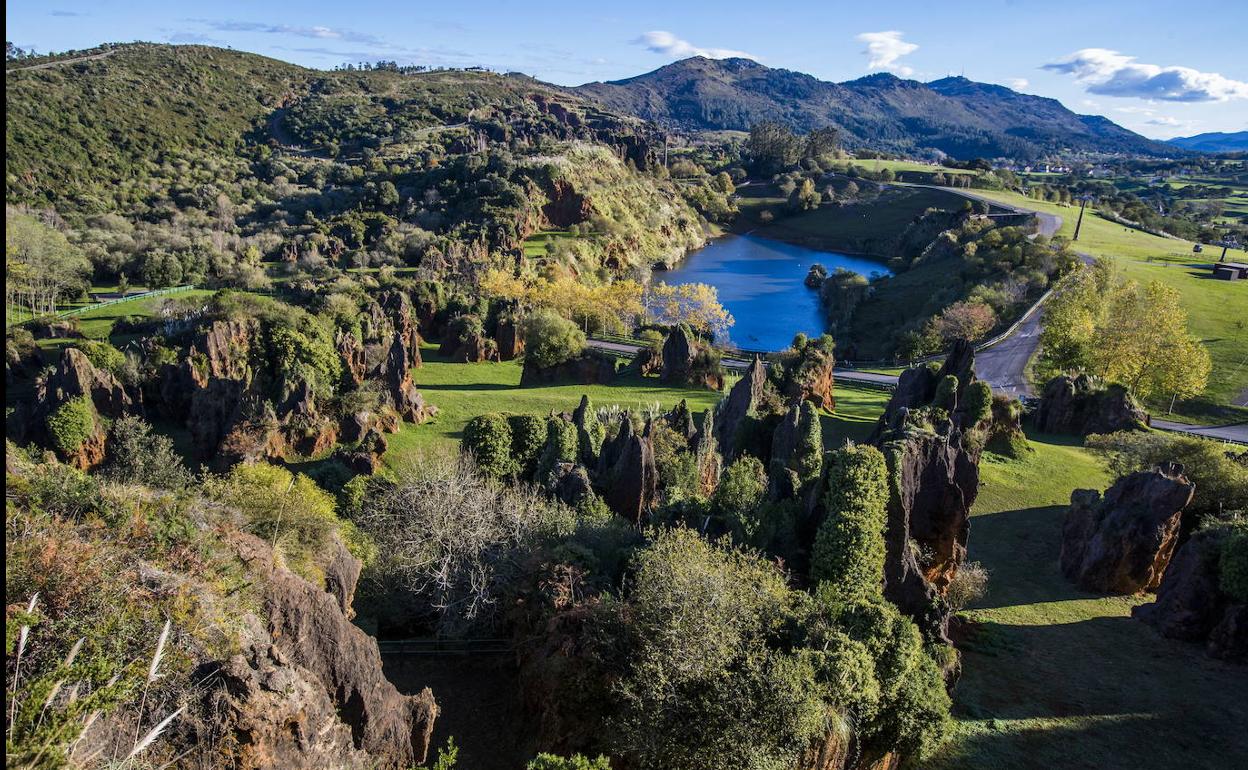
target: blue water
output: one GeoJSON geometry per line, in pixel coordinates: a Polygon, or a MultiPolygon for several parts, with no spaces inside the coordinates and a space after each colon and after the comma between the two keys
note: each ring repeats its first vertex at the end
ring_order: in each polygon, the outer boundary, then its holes
{"type": "Polygon", "coordinates": [[[654,273],[652,280],[674,285],[684,283],[707,283],[717,288],[720,301],[736,320],[729,333],[730,343],[746,349],[780,350],[787,347],[799,331],[815,337],[827,329],[816,291],[806,288],[803,282],[812,264],[821,263],[831,273],[839,266],[869,277],[891,273],[881,262],[834,252],[826,252],[750,235],[731,235],[714,241],[705,247],[688,255],[675,270],[654,273]]]}

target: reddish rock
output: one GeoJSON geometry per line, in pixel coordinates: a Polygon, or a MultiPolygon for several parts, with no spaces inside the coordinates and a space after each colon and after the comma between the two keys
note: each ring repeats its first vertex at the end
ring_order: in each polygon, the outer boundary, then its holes
{"type": "Polygon", "coordinates": [[[1157,589],[1177,545],[1182,510],[1191,502],[1196,487],[1183,475],[1182,465],[1167,464],[1152,471],[1136,472],[1118,479],[1103,496],[1093,490],[1074,490],[1064,524],[1060,563],[1063,574],[1084,589],[1099,593],[1132,594],[1157,589]]]}
{"type": "Polygon", "coordinates": [[[344,384],[351,386],[358,386],[364,381],[367,371],[367,359],[364,346],[354,334],[344,331],[340,331],[335,338],[335,347],[343,366],[343,374],[344,384]]]}

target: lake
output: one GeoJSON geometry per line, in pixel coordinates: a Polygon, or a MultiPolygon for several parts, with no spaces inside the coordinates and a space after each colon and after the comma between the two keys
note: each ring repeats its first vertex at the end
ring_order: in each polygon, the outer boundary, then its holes
{"type": "Polygon", "coordinates": [[[728,333],[732,344],[747,349],[779,350],[788,346],[797,332],[812,336],[822,334],[826,327],[817,291],[806,288],[803,282],[812,264],[820,263],[831,272],[840,267],[868,276],[892,274],[883,264],[869,259],[813,249],[750,235],[731,235],[716,240],[685,258],[675,270],[654,273],[652,280],[670,284],[703,283],[716,287],[720,301],[737,321],[728,333]]]}

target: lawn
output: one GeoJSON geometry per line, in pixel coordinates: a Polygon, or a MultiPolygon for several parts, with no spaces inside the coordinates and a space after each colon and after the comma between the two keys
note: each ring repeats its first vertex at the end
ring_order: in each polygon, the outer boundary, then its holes
{"type": "Polygon", "coordinates": [[[1102,597],[1081,592],[1065,582],[1058,569],[1061,523],[1073,488],[1104,488],[1110,480],[1098,459],[1063,437],[1031,436],[1035,453],[1020,462],[986,456],[980,471],[983,488],[973,511],[968,558],[982,562],[991,572],[988,594],[963,615],[971,624],[957,636],[963,653],[963,674],[954,692],[956,725],[953,738],[929,767],[935,770],[962,768],[1155,768],[1248,766],[1248,707],[1242,695],[1248,691],[1248,670],[1206,658],[1199,647],[1165,639],[1129,616],[1132,607],[1147,600],[1141,597],[1102,597]]]}
{"type": "Polygon", "coordinates": [[[792,216],[778,217],[774,223],[760,227],[754,234],[816,249],[882,255],[888,255],[888,247],[910,222],[930,208],[958,209],[963,206],[965,199],[952,193],[926,188],[888,188],[876,200],[854,205],[824,205],[812,211],[792,216]]]}
{"type": "MultiPolygon", "coordinates": [[[[1085,215],[1077,250],[1097,256],[1112,258],[1126,277],[1142,282],[1159,280],[1179,291],[1189,315],[1189,330],[1205,342],[1213,359],[1213,370],[1206,393],[1200,398],[1176,405],[1175,418],[1207,423],[1248,419],[1248,409],[1230,406],[1243,403],[1248,393],[1248,283],[1213,280],[1207,277],[1208,271],[1193,267],[1217,258],[1220,253],[1209,248],[1201,255],[1193,255],[1191,242],[1155,236],[1102,219],[1090,211],[1085,215]]],[[[1003,192],[976,190],[976,194],[1022,207],[1056,214],[1064,218],[1059,234],[1069,237],[1073,232],[1079,210],[1003,192]]],[[[1228,260],[1244,261],[1248,256],[1244,251],[1230,250],[1228,260]]],[[[1162,403],[1151,404],[1152,412],[1164,414],[1170,404],[1162,403]]]]}
{"type": "Polygon", "coordinates": [[[525,258],[540,258],[549,256],[547,247],[549,244],[552,248],[562,242],[570,244],[579,238],[568,231],[555,229],[535,232],[523,241],[522,246],[525,258]]]}
{"type": "MultiPolygon", "coordinates": [[[[174,294],[138,299],[116,303],[85,312],[65,320],[77,320],[79,329],[86,338],[98,340],[109,340],[119,347],[129,340],[121,338],[113,338],[112,331],[114,324],[123,317],[137,315],[149,316],[155,314],[163,302],[168,299],[186,299],[212,296],[215,291],[203,289],[194,289],[174,294]]],[[[73,340],[63,339],[44,339],[38,341],[38,345],[47,353],[56,351],[73,340]]]]}
{"type": "MultiPolygon", "coordinates": [[[[582,394],[588,395],[595,406],[619,405],[624,408],[648,407],[658,402],[668,409],[685,398],[695,415],[709,408],[724,394],[708,390],[666,387],[653,377],[623,376],[611,385],[560,385],[526,388],[519,388],[521,369],[519,362],[467,364],[451,363],[439,357],[434,347],[423,349],[424,365],[413,371],[415,383],[427,402],[438,407],[439,413],[435,419],[422,425],[404,424],[400,432],[387,437],[390,446],[385,461],[393,467],[424,451],[444,451],[457,449],[464,425],[473,417],[488,412],[547,414],[553,411],[570,412],[577,406],[582,394]]],[[[862,440],[870,433],[889,396],[884,390],[838,385],[836,389],[837,408],[834,414],[822,414],[825,444],[837,447],[847,439],[862,440]]]]}

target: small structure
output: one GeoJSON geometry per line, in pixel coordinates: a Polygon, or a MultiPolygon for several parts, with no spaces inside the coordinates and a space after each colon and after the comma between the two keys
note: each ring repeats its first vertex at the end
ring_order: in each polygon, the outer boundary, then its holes
{"type": "Polygon", "coordinates": [[[1212,277],[1222,280],[1248,280],[1248,263],[1225,262],[1227,263],[1215,263],[1212,267],[1212,277]]]}

